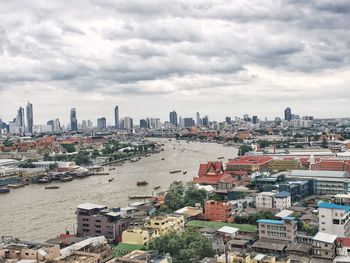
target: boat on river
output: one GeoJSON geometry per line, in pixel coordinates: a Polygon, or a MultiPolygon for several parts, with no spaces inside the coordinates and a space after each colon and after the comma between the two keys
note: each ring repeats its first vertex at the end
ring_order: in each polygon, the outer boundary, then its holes
{"type": "Polygon", "coordinates": [[[151,195],[131,195],[133,196],[128,196],[129,199],[150,199],[154,197],[151,195]]]}
{"type": "Polygon", "coordinates": [[[155,186],[154,189],[155,190],[159,189],[161,186],[159,185],[157,186],[155,186]]]}
{"type": "Polygon", "coordinates": [[[184,171],[183,172],[184,175],[188,173],[187,172],[186,170],[184,171]]]}
{"type": "Polygon", "coordinates": [[[48,186],[43,189],[49,190],[52,189],[58,189],[61,187],[57,186],[48,186]]]}
{"type": "Polygon", "coordinates": [[[180,171],[182,170],[175,170],[173,171],[168,172],[171,174],[178,173],[182,172],[180,171]]]}
{"type": "Polygon", "coordinates": [[[8,183],[7,188],[17,189],[25,186],[23,185],[25,184],[9,184],[8,183]]]}
{"type": "Polygon", "coordinates": [[[111,178],[107,181],[109,182],[112,182],[115,178],[111,178]]]}
{"type": "Polygon", "coordinates": [[[11,191],[9,189],[5,188],[0,188],[0,194],[10,193],[9,192],[11,191]]]}
{"type": "Polygon", "coordinates": [[[71,176],[68,176],[61,178],[61,181],[64,182],[68,182],[73,180],[73,177],[71,176]]]}
{"type": "Polygon", "coordinates": [[[138,181],[137,184],[137,186],[143,186],[148,185],[148,182],[146,181],[138,181]]]}

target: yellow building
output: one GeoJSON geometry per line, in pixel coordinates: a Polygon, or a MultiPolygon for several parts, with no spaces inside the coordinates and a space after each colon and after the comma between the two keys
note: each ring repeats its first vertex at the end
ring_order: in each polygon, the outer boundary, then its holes
{"type": "Polygon", "coordinates": [[[158,230],[159,235],[163,235],[171,231],[179,231],[184,229],[184,225],[185,225],[184,221],[184,216],[180,215],[178,216],[173,215],[169,216],[159,216],[151,218],[144,226],[153,229],[158,230]]]}
{"type": "Polygon", "coordinates": [[[123,231],[122,236],[122,242],[128,244],[140,245],[147,246],[151,240],[159,236],[158,231],[159,230],[151,230],[139,228],[132,228],[134,229],[130,229],[123,231]]]}
{"type": "MultiPolygon", "coordinates": [[[[228,255],[229,263],[290,263],[290,259],[289,258],[282,260],[276,260],[276,258],[272,256],[269,256],[261,254],[257,254],[251,257],[250,254],[246,254],[237,252],[229,252],[228,255]]],[[[217,258],[217,262],[220,263],[225,263],[225,254],[222,254],[221,256],[217,258]]]]}
{"type": "Polygon", "coordinates": [[[270,170],[275,171],[289,171],[297,169],[300,169],[301,165],[300,161],[296,159],[274,159],[270,164],[270,170]]]}
{"type": "Polygon", "coordinates": [[[184,229],[184,216],[180,215],[170,216],[159,216],[151,218],[145,225],[143,228],[137,228],[137,227],[123,231],[122,236],[122,243],[137,245],[146,246],[150,243],[150,241],[162,235],[166,234],[171,231],[179,231],[184,229]]]}

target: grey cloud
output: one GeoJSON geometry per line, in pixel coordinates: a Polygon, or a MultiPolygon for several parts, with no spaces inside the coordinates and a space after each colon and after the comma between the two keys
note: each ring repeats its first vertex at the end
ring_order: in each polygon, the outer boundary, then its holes
{"type": "MultiPolygon", "coordinates": [[[[312,1],[269,0],[265,1],[255,0],[243,1],[215,0],[122,0],[32,1],[25,4],[18,0],[3,2],[0,12],[0,61],[0,84],[5,83],[11,89],[13,83],[18,87],[22,84],[40,83],[44,85],[56,85],[58,89],[125,95],[149,94],[158,95],[173,94],[177,92],[216,92],[217,88],[232,90],[239,86],[246,86],[260,78],[259,74],[250,76],[246,69],[250,65],[256,65],[269,70],[305,74],[313,74],[331,70],[348,68],[350,58],[349,1],[316,0],[312,1]]],[[[259,88],[254,87],[245,92],[252,94],[259,88]]]]}

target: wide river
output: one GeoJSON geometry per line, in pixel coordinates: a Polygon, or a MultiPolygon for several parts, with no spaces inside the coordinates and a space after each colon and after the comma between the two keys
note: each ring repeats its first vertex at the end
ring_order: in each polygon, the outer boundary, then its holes
{"type": "Polygon", "coordinates": [[[50,184],[61,186],[55,190],[45,190],[43,185],[31,185],[18,189],[14,189],[8,194],[0,194],[0,236],[9,235],[27,240],[44,241],[65,232],[66,229],[72,231],[75,226],[75,212],[77,205],[86,202],[101,204],[113,207],[126,207],[130,201],[127,196],[138,194],[152,194],[154,186],[161,185],[160,191],[167,189],[171,182],[178,180],[185,182],[190,181],[198,173],[199,164],[215,160],[222,155],[226,158],[221,161],[225,162],[230,158],[237,157],[237,148],[227,147],[214,143],[192,143],[171,141],[161,139],[156,141],[165,143],[164,149],[161,153],[146,157],[135,163],[126,162],[123,166],[117,166],[116,170],[110,171],[110,176],[93,176],[83,179],[77,179],[70,182],[50,184]],[[148,180],[148,186],[136,187],[136,181],[148,180]],[[187,174],[180,173],[170,174],[171,170],[186,170],[187,174]],[[115,177],[114,181],[108,183],[108,178],[115,177]]]}

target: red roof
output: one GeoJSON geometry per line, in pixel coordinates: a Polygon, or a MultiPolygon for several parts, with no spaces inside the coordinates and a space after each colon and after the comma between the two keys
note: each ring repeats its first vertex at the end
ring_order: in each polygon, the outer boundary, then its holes
{"type": "Polygon", "coordinates": [[[268,156],[246,156],[242,157],[239,157],[229,161],[227,164],[234,165],[246,165],[255,164],[262,165],[270,162],[270,161],[274,159],[268,156]]]}
{"type": "Polygon", "coordinates": [[[350,247],[350,238],[337,238],[337,242],[341,244],[346,247],[350,247]]]}
{"type": "Polygon", "coordinates": [[[199,173],[198,171],[198,176],[204,176],[209,174],[207,173],[212,173],[219,174],[223,172],[223,167],[222,162],[216,161],[218,162],[209,162],[206,164],[200,164],[199,173]]]}

